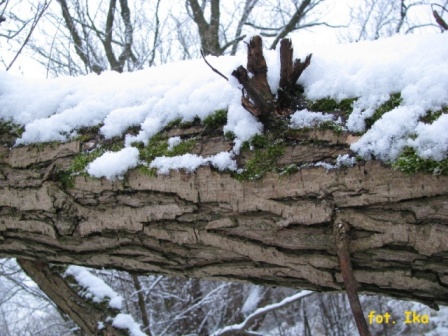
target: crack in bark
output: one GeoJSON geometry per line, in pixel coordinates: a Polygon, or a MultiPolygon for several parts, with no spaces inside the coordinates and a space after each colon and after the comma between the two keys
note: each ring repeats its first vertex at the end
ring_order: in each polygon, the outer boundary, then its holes
{"type": "MultiPolygon", "coordinates": [[[[27,157],[33,149],[15,148],[0,160],[0,199],[0,254],[4,256],[24,256],[49,262],[81,264],[93,267],[113,267],[132,271],[220,279],[235,279],[317,290],[341,290],[342,279],[338,275],[338,266],[331,226],[337,220],[343,220],[351,224],[350,245],[354,271],[362,292],[377,292],[401,298],[417,300],[434,307],[438,304],[448,304],[448,237],[448,177],[419,175],[407,176],[374,162],[352,168],[327,172],[321,168],[309,168],[284,177],[269,173],[261,181],[240,183],[227,174],[221,174],[208,168],[201,168],[193,175],[173,171],[169,176],[148,177],[135,170],[128,173],[127,182],[99,180],[86,177],[75,177],[73,189],[63,190],[56,181],[45,180],[43,172],[54,163],[48,157],[61,155],[57,145],[42,149],[44,160],[33,154],[30,161],[27,157]],[[99,207],[89,203],[92,198],[97,199],[99,207]]],[[[64,160],[70,161],[72,156],[64,152],[64,160]]]]}

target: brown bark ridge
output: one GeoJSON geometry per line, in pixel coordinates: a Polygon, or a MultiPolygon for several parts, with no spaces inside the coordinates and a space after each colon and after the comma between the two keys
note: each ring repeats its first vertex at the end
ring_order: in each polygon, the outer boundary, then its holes
{"type": "MultiPolygon", "coordinates": [[[[418,174],[407,175],[373,161],[346,168],[327,171],[321,167],[309,167],[284,177],[270,172],[257,181],[241,182],[227,173],[220,173],[208,167],[202,167],[192,174],[174,170],[168,175],[149,176],[137,169],[128,172],[123,179],[114,181],[76,175],[71,188],[64,188],[58,177],[57,171],[69,166],[82,147],[78,141],[64,144],[43,145],[8,149],[0,146],[0,255],[56,263],[123,269],[138,274],[153,274],[239,281],[320,291],[340,291],[344,288],[333,231],[334,223],[345,223],[350,226],[350,254],[353,271],[361,292],[389,295],[396,298],[420,301],[434,308],[448,303],[448,177],[418,174]]],[[[349,135],[314,131],[307,135],[308,139],[314,135],[322,141],[287,146],[279,162],[286,164],[328,160],[348,151],[349,135]]],[[[221,139],[204,137],[197,154],[212,155],[228,145],[221,139]]]]}

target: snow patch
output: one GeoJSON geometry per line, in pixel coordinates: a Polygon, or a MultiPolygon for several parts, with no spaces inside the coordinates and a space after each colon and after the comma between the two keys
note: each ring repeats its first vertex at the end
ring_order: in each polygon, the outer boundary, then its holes
{"type": "Polygon", "coordinates": [[[121,150],[117,152],[107,152],[90,163],[87,167],[86,171],[92,176],[100,178],[105,177],[108,179],[114,179],[119,178],[125,174],[129,169],[136,167],[139,161],[139,152],[137,148],[132,147],[128,147],[121,150]]]}
{"type": "Polygon", "coordinates": [[[321,112],[311,112],[306,109],[297,111],[291,115],[290,119],[292,128],[299,128],[312,127],[316,126],[325,122],[329,122],[331,121],[336,123],[341,124],[340,119],[336,120],[332,114],[324,114],[321,112]]]}
{"type": "Polygon", "coordinates": [[[146,336],[146,334],[141,331],[139,324],[135,322],[131,315],[127,314],[119,313],[113,320],[112,325],[117,328],[122,329],[127,329],[129,332],[130,336],[146,336]]]}
{"type": "Polygon", "coordinates": [[[164,156],[155,158],[149,165],[150,168],[156,168],[158,173],[166,175],[169,174],[170,170],[176,170],[183,169],[190,173],[194,172],[199,167],[210,163],[220,171],[228,170],[235,171],[237,167],[235,160],[232,159],[233,155],[232,153],[222,152],[207,158],[193,154],[187,154],[171,157],[166,157],[164,156]]]}
{"type": "Polygon", "coordinates": [[[122,309],[122,297],[120,296],[109,286],[101,279],[91,274],[88,270],[83,267],[73,265],[68,267],[65,273],[66,276],[73,276],[78,284],[86,290],[82,294],[83,296],[88,298],[97,303],[102,302],[106,298],[110,298],[109,307],[117,309],[122,309]]]}

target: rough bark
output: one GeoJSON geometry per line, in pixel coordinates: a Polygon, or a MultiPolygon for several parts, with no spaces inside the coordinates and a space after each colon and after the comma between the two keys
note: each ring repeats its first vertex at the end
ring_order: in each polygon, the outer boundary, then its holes
{"type": "MultiPolygon", "coordinates": [[[[173,172],[168,176],[148,176],[137,169],[129,172],[122,180],[112,181],[81,176],[75,177],[73,188],[65,189],[58,180],[58,170],[67,167],[82,147],[78,141],[65,144],[43,145],[10,149],[0,146],[0,255],[58,263],[122,269],[141,274],[148,273],[212,279],[232,280],[321,291],[339,291],[344,289],[332,230],[334,223],[347,223],[350,227],[350,248],[352,267],[361,292],[381,294],[422,302],[432,307],[448,304],[448,177],[419,174],[408,176],[374,161],[348,168],[327,171],[316,167],[303,169],[291,175],[282,177],[272,173],[257,181],[240,183],[230,175],[203,166],[193,174],[173,172]]],[[[349,135],[315,131],[296,139],[301,145],[287,147],[278,164],[313,162],[336,157],[348,151],[349,135]],[[309,142],[313,137],[321,142],[309,142]]],[[[208,156],[225,149],[229,144],[224,141],[208,138],[198,145],[197,153],[208,156]]]]}
{"type": "Polygon", "coordinates": [[[72,318],[87,335],[96,335],[125,336],[128,334],[123,330],[118,329],[109,324],[105,323],[101,331],[98,327],[98,321],[105,321],[108,316],[108,310],[103,308],[97,307],[91,302],[85,298],[80,296],[69,284],[66,280],[62,278],[57,272],[53,271],[47,263],[35,260],[17,259],[18,263],[22,268],[63,312],[72,318]]]}

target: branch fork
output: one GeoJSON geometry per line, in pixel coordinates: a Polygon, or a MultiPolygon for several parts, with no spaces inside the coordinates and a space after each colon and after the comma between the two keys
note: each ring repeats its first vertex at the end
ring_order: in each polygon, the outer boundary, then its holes
{"type": "Polygon", "coordinates": [[[262,38],[259,36],[255,36],[249,41],[248,48],[247,69],[241,66],[232,72],[232,76],[234,76],[243,87],[243,94],[241,100],[242,106],[253,115],[258,118],[263,122],[279,115],[287,115],[291,114],[296,106],[297,94],[294,94],[294,89],[297,81],[302,73],[310,65],[312,54],[308,55],[303,63],[300,59],[293,60],[293,51],[291,39],[284,39],[281,41],[280,52],[280,60],[281,64],[279,90],[277,98],[272,92],[267,80],[267,74],[268,68],[263,53],[262,38]]]}

